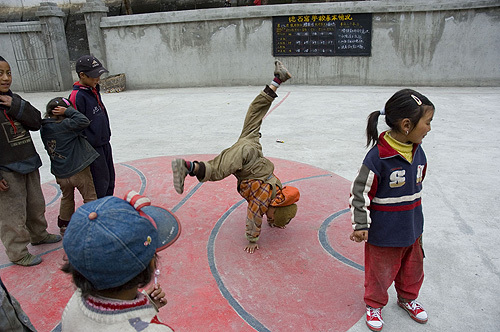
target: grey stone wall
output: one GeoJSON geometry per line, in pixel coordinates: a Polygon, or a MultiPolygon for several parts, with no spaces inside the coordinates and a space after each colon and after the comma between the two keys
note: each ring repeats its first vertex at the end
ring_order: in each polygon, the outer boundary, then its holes
{"type": "Polygon", "coordinates": [[[469,1],[437,2],[430,0],[415,2],[393,1],[376,1],[278,5],[196,10],[107,17],[102,19],[101,26],[105,41],[107,64],[111,74],[126,73],[128,89],[198,86],[260,85],[272,68],[272,16],[351,13],[373,13],[372,52],[371,57],[280,57],[294,75],[291,83],[317,85],[491,86],[500,86],[500,3],[496,1],[469,1]]]}

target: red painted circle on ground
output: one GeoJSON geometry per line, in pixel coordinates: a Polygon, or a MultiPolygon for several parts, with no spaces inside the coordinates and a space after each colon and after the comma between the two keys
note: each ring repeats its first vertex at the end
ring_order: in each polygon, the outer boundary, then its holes
{"type": "MultiPolygon", "coordinates": [[[[246,203],[236,191],[236,181],[233,176],[216,183],[199,184],[195,178],[186,178],[184,195],[178,195],[173,188],[170,164],[173,157],[159,157],[116,164],[117,180],[115,196],[121,197],[130,189],[146,194],[154,204],[174,212],[182,226],[181,236],[173,245],[160,253],[160,281],[169,301],[159,314],[160,318],[178,331],[287,331],[291,329],[302,331],[346,331],[364,315],[363,290],[363,272],[337,260],[322,247],[318,238],[319,229],[331,215],[348,207],[349,181],[327,171],[305,164],[271,158],[276,167],[275,173],[283,182],[298,187],[301,193],[298,213],[286,229],[269,228],[264,222],[259,243],[262,248],[252,255],[243,251],[246,241],[244,234],[246,210],[246,203]]],[[[0,274],[10,292],[17,298],[35,326],[40,331],[50,331],[59,323],[62,312],[73,291],[71,279],[60,271],[63,253],[61,243],[28,248],[34,254],[42,254],[43,264],[29,268],[11,265],[2,247],[0,253],[0,274]]],[[[337,253],[359,264],[363,261],[363,246],[349,241],[350,225],[350,213],[346,212],[333,220],[325,231],[328,241],[337,253]]],[[[42,186],[48,204],[46,214],[50,231],[56,233],[59,204],[57,185],[52,181],[42,186]]],[[[184,157],[189,160],[209,160],[214,155],[192,155],[184,157]]]]}

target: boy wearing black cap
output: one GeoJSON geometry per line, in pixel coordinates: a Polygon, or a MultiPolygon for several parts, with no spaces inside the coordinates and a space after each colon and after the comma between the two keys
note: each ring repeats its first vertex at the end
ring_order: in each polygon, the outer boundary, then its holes
{"type": "Polygon", "coordinates": [[[79,207],[72,217],[65,234],[63,245],[69,262],[63,266],[63,271],[72,274],[77,290],[69,301],[62,315],[62,331],[78,332],[82,331],[157,331],[172,332],[172,329],[157,318],[158,309],[166,304],[165,295],[155,277],[154,285],[141,293],[137,289],[148,285],[156,268],[156,253],[172,244],[180,235],[180,227],[176,218],[165,209],[151,205],[150,199],[131,191],[122,199],[111,196],[102,198],[79,207]]]}
{"type": "Polygon", "coordinates": [[[192,161],[186,161],[182,159],[176,159],[172,161],[173,178],[174,188],[180,195],[184,191],[184,180],[187,175],[194,176],[201,182],[222,180],[232,174],[238,179],[237,188],[240,195],[248,201],[246,224],[246,237],[249,242],[244,248],[249,254],[260,248],[257,243],[261,232],[262,216],[266,215],[269,226],[274,227],[284,228],[296,214],[297,210],[296,202],[300,196],[297,187],[283,187],[280,181],[274,174],[274,164],[268,159],[263,156],[262,147],[260,143],[260,129],[262,122],[272,103],[277,96],[276,92],[279,86],[292,76],[280,61],[275,61],[274,77],[270,85],[266,86],[253,101],[248,109],[241,134],[237,142],[230,147],[224,150],[212,160],[204,162],[192,161]]]}
{"type": "Polygon", "coordinates": [[[74,84],[69,98],[73,106],[90,120],[90,125],[83,132],[89,142],[92,146],[100,155],[90,166],[96,192],[98,198],[106,196],[112,196],[114,192],[115,182],[115,173],[110,142],[111,132],[108,115],[105,107],[101,99],[99,83],[100,76],[108,71],[101,63],[98,59],[90,55],[86,55],[79,58],[76,63],[76,71],[80,80],[74,84]]]}

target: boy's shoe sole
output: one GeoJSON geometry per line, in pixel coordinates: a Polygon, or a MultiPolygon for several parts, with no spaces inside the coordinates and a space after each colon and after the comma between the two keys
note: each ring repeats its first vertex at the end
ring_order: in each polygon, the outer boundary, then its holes
{"type": "Polygon", "coordinates": [[[378,332],[382,330],[383,326],[383,325],[379,328],[378,328],[371,326],[367,321],[366,323],[367,327],[372,331],[378,332]]]}
{"type": "Polygon", "coordinates": [[[187,168],[185,166],[185,161],[182,159],[175,159],[171,162],[173,174],[173,181],[174,187],[177,193],[182,194],[184,190],[184,182],[186,175],[187,177],[188,172],[187,168]]]}
{"type": "Polygon", "coordinates": [[[284,82],[291,78],[291,75],[285,66],[278,60],[275,61],[275,66],[274,75],[279,77],[277,78],[279,78],[281,82],[284,82]]]}

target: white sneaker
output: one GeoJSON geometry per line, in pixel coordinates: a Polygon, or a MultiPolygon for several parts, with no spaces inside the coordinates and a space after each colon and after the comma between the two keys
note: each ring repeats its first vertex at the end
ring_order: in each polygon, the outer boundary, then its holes
{"type": "Polygon", "coordinates": [[[419,323],[424,324],[428,321],[428,316],[426,312],[419,302],[415,300],[414,300],[407,302],[403,302],[398,299],[397,304],[402,308],[407,311],[411,318],[419,323]]]}
{"type": "Polygon", "coordinates": [[[383,321],[381,313],[382,308],[373,308],[369,306],[366,306],[367,313],[366,314],[366,324],[370,330],[375,331],[381,331],[383,327],[383,321]]]}

